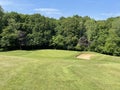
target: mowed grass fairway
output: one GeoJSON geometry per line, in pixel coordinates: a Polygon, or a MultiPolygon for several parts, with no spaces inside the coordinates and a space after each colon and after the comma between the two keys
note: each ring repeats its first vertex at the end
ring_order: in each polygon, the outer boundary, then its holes
{"type": "Polygon", "coordinates": [[[54,50],[46,50],[26,51],[22,51],[16,50],[18,51],[0,52],[0,90],[120,90],[120,57],[110,56],[100,54],[91,52],[80,52],[74,51],[54,50]],[[79,59],[76,58],[76,56],[82,53],[91,53],[95,55],[89,60],[79,59]]]}

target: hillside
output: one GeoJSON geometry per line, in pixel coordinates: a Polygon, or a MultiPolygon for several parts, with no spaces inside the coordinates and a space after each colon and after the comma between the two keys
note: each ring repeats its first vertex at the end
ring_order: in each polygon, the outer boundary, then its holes
{"type": "Polygon", "coordinates": [[[120,57],[110,56],[96,53],[92,52],[79,52],[75,51],[55,50],[44,50],[28,51],[16,50],[18,51],[0,52],[0,90],[120,90],[120,57]],[[81,59],[75,58],[79,55],[83,55],[81,54],[90,54],[95,55],[89,58],[89,60],[85,59],[81,59]]]}

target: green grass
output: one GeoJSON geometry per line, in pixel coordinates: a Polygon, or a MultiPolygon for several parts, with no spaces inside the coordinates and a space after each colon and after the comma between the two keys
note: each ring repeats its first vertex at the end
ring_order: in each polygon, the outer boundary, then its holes
{"type": "Polygon", "coordinates": [[[23,51],[17,50],[19,51],[0,52],[0,90],[120,90],[120,57],[110,56],[100,54],[92,52],[80,52],[74,51],[54,50],[45,50],[27,51],[23,51]],[[95,55],[91,59],[91,60],[78,59],[75,57],[81,53],[91,53],[95,55]]]}

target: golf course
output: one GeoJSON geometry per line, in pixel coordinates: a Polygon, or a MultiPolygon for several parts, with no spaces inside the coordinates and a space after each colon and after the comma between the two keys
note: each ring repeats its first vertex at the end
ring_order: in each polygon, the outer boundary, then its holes
{"type": "Polygon", "coordinates": [[[56,50],[47,49],[45,50],[36,50],[32,51],[20,50],[10,51],[4,52],[0,52],[0,90],[120,90],[120,57],[105,55],[93,52],[84,52],[76,51],[56,50]]]}

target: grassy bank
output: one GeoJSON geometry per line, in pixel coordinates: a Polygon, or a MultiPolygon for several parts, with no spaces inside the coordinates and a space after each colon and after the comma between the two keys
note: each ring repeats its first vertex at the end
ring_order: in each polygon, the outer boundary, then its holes
{"type": "Polygon", "coordinates": [[[120,57],[110,56],[100,54],[91,52],[80,52],[74,51],[54,50],[38,50],[34,51],[18,51],[0,52],[0,90],[120,90],[120,57]],[[89,60],[81,59],[77,59],[76,56],[82,53],[91,53],[95,55],[89,60]]]}

